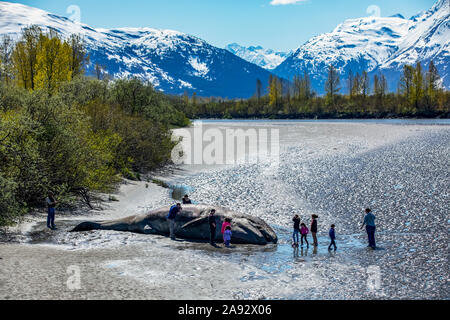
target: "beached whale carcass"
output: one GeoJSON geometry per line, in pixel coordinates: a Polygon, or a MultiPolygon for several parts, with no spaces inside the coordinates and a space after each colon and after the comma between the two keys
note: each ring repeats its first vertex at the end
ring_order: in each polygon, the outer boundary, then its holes
{"type": "MultiPolygon", "coordinates": [[[[202,205],[183,205],[182,211],[177,215],[176,222],[176,236],[183,239],[194,240],[209,240],[210,233],[208,221],[209,212],[212,208],[216,210],[217,229],[216,236],[217,242],[222,241],[221,227],[226,217],[232,219],[232,243],[241,244],[248,244],[265,245],[271,243],[277,243],[277,236],[271,227],[265,222],[262,219],[245,214],[237,213],[224,208],[202,205]]],[[[83,222],[74,229],[73,232],[79,232],[95,230],[109,230],[147,234],[155,234],[169,236],[169,226],[167,217],[170,207],[165,207],[145,214],[128,217],[123,219],[106,222],[83,222]]]]}

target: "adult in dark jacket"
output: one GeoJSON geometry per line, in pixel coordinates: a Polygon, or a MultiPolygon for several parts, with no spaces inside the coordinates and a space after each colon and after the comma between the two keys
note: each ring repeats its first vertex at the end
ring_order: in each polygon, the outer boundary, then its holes
{"type": "Polygon", "coordinates": [[[292,220],[294,224],[293,237],[293,245],[294,247],[298,247],[299,241],[300,226],[301,220],[299,216],[300,215],[295,215],[293,219],[292,220]]]}
{"type": "Polygon", "coordinates": [[[185,195],[182,201],[184,205],[185,204],[192,204],[192,201],[190,200],[188,195],[185,195]]]}
{"type": "Polygon", "coordinates": [[[167,219],[169,223],[170,237],[172,240],[176,240],[175,233],[175,226],[176,228],[175,220],[177,215],[182,209],[181,205],[182,204],[178,203],[177,204],[171,207],[169,213],[167,217],[167,219]]]}
{"type": "Polygon", "coordinates": [[[318,216],[314,214],[312,215],[311,232],[313,239],[315,248],[316,247],[318,246],[317,234],[318,230],[318,226],[317,222],[318,216]]]}
{"type": "Polygon", "coordinates": [[[213,246],[215,246],[216,230],[217,224],[215,214],[215,209],[213,209],[210,211],[209,220],[208,218],[210,229],[210,244],[213,246]]]}
{"type": "Polygon", "coordinates": [[[375,233],[376,229],[375,219],[376,219],[375,215],[372,213],[371,209],[368,208],[365,210],[366,214],[361,228],[365,228],[363,227],[366,226],[366,231],[368,235],[368,239],[369,243],[368,247],[371,247],[372,249],[376,249],[375,233]]]}
{"type": "Polygon", "coordinates": [[[334,246],[334,251],[338,250],[337,249],[336,242],[335,243],[336,238],[335,231],[335,224],[331,225],[331,228],[329,232],[329,236],[331,241],[331,243],[328,248],[329,252],[330,251],[332,250],[332,246],[334,246]]]}

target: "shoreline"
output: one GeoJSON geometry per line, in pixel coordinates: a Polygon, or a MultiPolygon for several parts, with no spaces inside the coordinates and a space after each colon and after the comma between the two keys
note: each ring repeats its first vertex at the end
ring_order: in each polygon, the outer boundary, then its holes
{"type": "Polygon", "coordinates": [[[410,121],[419,120],[450,120],[450,113],[444,113],[437,116],[415,116],[385,116],[375,117],[371,115],[367,116],[363,115],[354,117],[350,116],[334,116],[330,115],[316,116],[306,116],[302,117],[290,116],[282,116],[268,117],[260,116],[238,117],[233,117],[229,118],[223,117],[202,117],[190,119],[191,121],[206,120],[238,121],[240,120],[247,121],[251,121],[255,120],[260,121],[275,121],[279,120],[304,121],[333,121],[337,120],[346,121],[357,121],[355,120],[365,121],[402,120],[412,120],[410,121]]]}

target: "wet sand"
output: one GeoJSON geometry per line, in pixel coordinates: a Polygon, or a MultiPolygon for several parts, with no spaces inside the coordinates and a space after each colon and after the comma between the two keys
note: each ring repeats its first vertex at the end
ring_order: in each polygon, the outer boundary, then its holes
{"type": "Polygon", "coordinates": [[[106,203],[106,210],[57,217],[60,229],[53,233],[45,229],[44,215],[34,217],[18,229],[10,242],[0,244],[0,299],[193,299],[332,299],[448,299],[448,215],[450,126],[406,123],[334,122],[257,122],[209,122],[205,127],[275,127],[280,129],[281,161],[277,172],[267,171],[264,163],[229,166],[184,166],[163,177],[169,184],[186,186],[195,201],[220,205],[264,218],[274,227],[280,238],[280,244],[266,247],[238,246],[233,249],[214,249],[206,244],[180,241],[173,242],[163,237],[99,231],[75,234],[66,232],[81,220],[101,220],[127,216],[172,203],[170,191],[151,184],[147,190],[144,183],[132,183],[122,186],[116,202],[106,203]],[[297,212],[308,225],[310,213],[319,213],[319,249],[303,248],[297,252],[290,247],[291,216],[297,212]],[[373,251],[366,248],[366,235],[359,228],[365,206],[372,207],[378,219],[377,240],[381,250],[373,251]],[[77,266],[81,272],[81,290],[70,290],[67,286],[69,266],[77,266]],[[328,252],[327,232],[331,222],[336,224],[338,252],[328,252]]]}

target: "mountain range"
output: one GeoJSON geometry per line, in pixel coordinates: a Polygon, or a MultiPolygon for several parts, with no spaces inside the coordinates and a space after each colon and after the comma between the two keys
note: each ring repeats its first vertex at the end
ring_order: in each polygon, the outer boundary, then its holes
{"type": "Polygon", "coordinates": [[[195,93],[200,96],[214,96],[226,98],[244,98],[252,96],[255,92],[257,78],[267,84],[270,75],[268,71],[256,65],[242,59],[224,49],[218,48],[197,37],[170,30],[161,30],[144,28],[95,29],[60,16],[54,15],[39,9],[19,4],[6,2],[0,2],[0,34],[7,34],[17,39],[22,29],[30,25],[36,25],[45,30],[52,29],[60,33],[63,37],[67,37],[71,34],[79,34],[83,36],[90,56],[90,63],[87,67],[87,73],[93,73],[95,63],[103,66],[111,76],[115,78],[132,76],[149,81],[159,90],[171,94],[195,93]]]}
{"type": "Polygon", "coordinates": [[[328,65],[333,64],[341,75],[341,88],[346,91],[345,78],[350,70],[354,73],[366,70],[372,76],[381,72],[386,75],[390,90],[395,90],[404,65],[421,61],[426,68],[432,59],[441,74],[443,87],[450,88],[450,78],[448,74],[450,33],[450,0],[438,0],[431,9],[406,20],[401,14],[390,17],[367,17],[346,20],[331,32],[316,36],[290,53],[278,52],[258,46],[243,47],[235,43],[223,48],[216,47],[197,37],[176,31],[141,28],[97,29],[39,9],[15,3],[0,2],[0,35],[10,35],[17,40],[23,27],[37,25],[46,30],[53,29],[65,37],[75,33],[84,37],[90,58],[87,73],[94,74],[94,64],[102,65],[113,78],[133,76],[151,82],[158,90],[171,94],[195,93],[200,96],[213,96],[227,98],[247,98],[255,94],[257,80],[267,83],[271,74],[290,80],[296,75],[309,74],[313,89],[320,94],[324,93],[328,65]]]}

